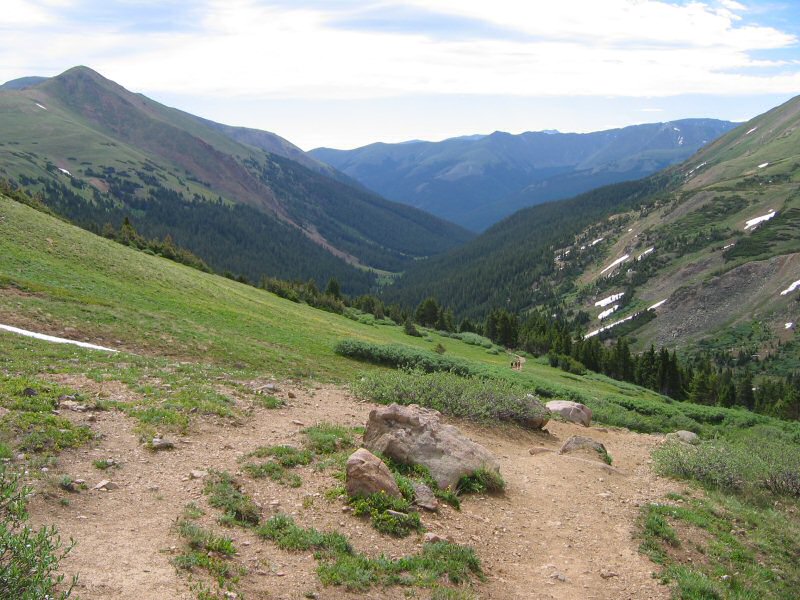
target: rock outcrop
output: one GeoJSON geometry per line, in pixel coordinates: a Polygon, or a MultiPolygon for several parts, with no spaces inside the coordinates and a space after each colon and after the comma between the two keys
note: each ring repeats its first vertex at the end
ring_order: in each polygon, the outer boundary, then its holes
{"type": "Polygon", "coordinates": [[[392,474],[386,465],[376,456],[364,448],[360,448],[349,457],[346,464],[346,490],[350,496],[366,496],[374,493],[383,492],[392,497],[401,498],[401,493],[392,474]]]}
{"type": "Polygon", "coordinates": [[[404,406],[393,404],[371,410],[364,437],[364,445],[373,452],[378,452],[401,463],[411,465],[418,464],[427,467],[440,488],[455,487],[462,477],[471,475],[482,468],[499,471],[496,459],[486,448],[470,440],[455,427],[441,422],[441,414],[437,411],[420,407],[416,405],[404,406]]]}
{"type": "Polygon", "coordinates": [[[583,404],[571,401],[561,400],[551,401],[546,403],[546,407],[552,412],[558,414],[567,421],[580,424],[587,427],[591,424],[592,412],[588,407],[583,404]]]}

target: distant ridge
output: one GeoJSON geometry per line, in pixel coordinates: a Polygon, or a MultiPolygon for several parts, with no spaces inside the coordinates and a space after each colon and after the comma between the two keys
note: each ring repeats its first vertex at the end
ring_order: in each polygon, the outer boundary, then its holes
{"type": "Polygon", "coordinates": [[[547,201],[565,198],[611,183],[637,179],[684,160],[697,150],[734,127],[734,123],[709,119],[687,119],[679,121],[639,125],[585,134],[567,133],[551,130],[513,134],[497,131],[488,135],[469,135],[436,142],[377,143],[352,150],[314,149],[310,154],[386,197],[425,210],[475,231],[481,231],[519,209],[547,201]]]}

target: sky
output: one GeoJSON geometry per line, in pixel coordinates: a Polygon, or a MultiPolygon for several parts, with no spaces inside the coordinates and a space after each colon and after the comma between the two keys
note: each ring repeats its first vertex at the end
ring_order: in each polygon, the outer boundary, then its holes
{"type": "Polygon", "coordinates": [[[273,131],[306,150],[318,147],[352,148],[379,141],[434,140],[499,130],[514,133],[552,129],[567,132],[588,132],[640,123],[700,117],[745,121],[800,93],[800,1],[787,0],[150,0],[5,0],[0,15],[0,82],[31,75],[54,76],[76,65],[86,65],[127,88],[169,105],[224,123],[273,131]]]}

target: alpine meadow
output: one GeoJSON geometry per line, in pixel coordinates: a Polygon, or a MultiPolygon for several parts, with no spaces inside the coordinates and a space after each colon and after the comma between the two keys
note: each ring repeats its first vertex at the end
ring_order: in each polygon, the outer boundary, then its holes
{"type": "Polygon", "coordinates": [[[0,19],[0,70],[7,82],[0,86],[0,599],[183,600],[414,598],[431,600],[526,599],[793,600],[800,586],[800,72],[800,12],[758,0],[566,2],[562,5],[381,2],[96,3],[19,0],[0,19]]]}

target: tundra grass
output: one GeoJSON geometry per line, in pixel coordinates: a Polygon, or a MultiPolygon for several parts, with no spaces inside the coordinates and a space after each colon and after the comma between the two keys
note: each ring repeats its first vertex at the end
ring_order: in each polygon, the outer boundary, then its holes
{"type": "Polygon", "coordinates": [[[795,598],[800,580],[800,567],[796,559],[800,552],[800,521],[796,512],[771,504],[753,504],[723,493],[713,492],[705,499],[672,494],[669,502],[646,505],[639,520],[640,549],[661,567],[660,579],[673,586],[675,598],[696,599],[743,600],[755,599],[788,600],[795,598]]]}

